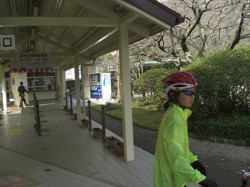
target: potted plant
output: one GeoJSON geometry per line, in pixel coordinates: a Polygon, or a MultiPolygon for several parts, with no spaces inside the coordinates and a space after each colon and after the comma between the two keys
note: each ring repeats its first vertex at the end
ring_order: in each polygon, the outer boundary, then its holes
{"type": "Polygon", "coordinates": [[[65,111],[69,110],[67,109],[69,108],[65,105],[63,106],[65,111]]]}
{"type": "Polygon", "coordinates": [[[89,122],[87,119],[83,119],[81,120],[82,124],[82,127],[87,128],[88,128],[89,122]]]}
{"type": "Polygon", "coordinates": [[[117,141],[114,146],[114,151],[119,155],[124,155],[124,143],[119,141],[117,141]]]}
{"type": "Polygon", "coordinates": [[[108,136],[110,137],[106,137],[105,140],[107,148],[114,149],[115,144],[118,140],[112,136],[108,136]]]}
{"type": "Polygon", "coordinates": [[[67,112],[67,114],[72,115],[73,111],[72,109],[68,109],[67,112]]]}
{"type": "Polygon", "coordinates": [[[77,120],[77,114],[75,113],[73,114],[71,119],[73,120],[77,120]]]}
{"type": "Polygon", "coordinates": [[[93,134],[93,138],[102,138],[102,129],[98,128],[93,128],[92,130],[93,134]]]}

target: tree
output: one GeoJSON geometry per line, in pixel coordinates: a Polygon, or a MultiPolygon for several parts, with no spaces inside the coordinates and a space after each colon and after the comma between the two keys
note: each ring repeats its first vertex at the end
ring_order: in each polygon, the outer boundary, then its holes
{"type": "Polygon", "coordinates": [[[137,94],[142,94],[145,100],[150,103],[153,104],[158,105],[160,106],[158,107],[163,107],[159,105],[162,105],[164,103],[165,95],[163,91],[162,82],[161,84],[161,79],[165,77],[169,74],[170,74],[170,71],[167,70],[162,68],[157,69],[149,70],[142,74],[134,83],[134,89],[133,87],[134,92],[139,93],[137,94]]]}
{"type": "Polygon", "coordinates": [[[247,18],[249,19],[250,17],[250,3],[245,3],[242,5],[240,21],[239,22],[237,30],[236,28],[235,36],[232,42],[229,46],[228,49],[232,49],[239,43],[241,39],[250,38],[250,31],[247,32],[249,33],[245,33],[243,34],[244,27],[244,23],[247,18]]]}
{"type": "Polygon", "coordinates": [[[250,111],[250,94],[249,96],[250,84],[249,85],[250,76],[249,72],[250,66],[250,49],[235,49],[233,50],[224,50],[213,53],[207,55],[203,58],[199,59],[196,63],[190,64],[189,66],[185,67],[185,71],[191,72],[196,78],[198,82],[198,95],[196,99],[197,100],[193,106],[194,112],[201,117],[211,116],[216,117],[225,115],[226,116],[230,115],[237,114],[249,115],[250,111]]]}
{"type": "Polygon", "coordinates": [[[188,64],[182,59],[186,59],[188,63],[192,63],[196,59],[201,57],[208,52],[219,48],[232,49],[242,40],[249,41],[250,35],[250,28],[249,24],[250,10],[248,0],[170,0],[161,0],[162,3],[175,10],[185,16],[185,22],[172,28],[163,31],[151,37],[146,42],[144,40],[135,45],[137,46],[136,50],[138,54],[147,54],[147,57],[152,59],[161,58],[161,60],[157,59],[157,61],[164,61],[164,59],[171,57],[176,60],[172,61],[178,69],[188,64]],[[157,46],[161,53],[155,49],[157,46]]]}
{"type": "Polygon", "coordinates": [[[172,28],[163,31],[150,37],[130,45],[130,62],[140,62],[152,60],[155,60],[159,62],[166,62],[169,58],[173,58],[173,64],[180,69],[183,66],[187,65],[185,59],[190,63],[203,56],[208,52],[219,48],[232,49],[238,44],[243,41],[250,41],[250,5],[249,0],[173,0],[160,0],[160,2],[185,16],[185,22],[172,28]]]}

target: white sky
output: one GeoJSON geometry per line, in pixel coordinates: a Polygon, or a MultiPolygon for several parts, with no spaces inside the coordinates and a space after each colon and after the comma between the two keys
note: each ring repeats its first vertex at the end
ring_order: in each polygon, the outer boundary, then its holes
{"type": "Polygon", "coordinates": [[[65,72],[66,80],[71,79],[75,79],[75,75],[74,68],[70,69],[65,72]]]}

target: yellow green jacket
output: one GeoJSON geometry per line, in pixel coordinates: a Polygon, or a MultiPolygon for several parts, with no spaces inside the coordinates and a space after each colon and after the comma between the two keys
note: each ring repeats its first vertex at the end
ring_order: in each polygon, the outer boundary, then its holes
{"type": "Polygon", "coordinates": [[[163,117],[159,128],[156,147],[154,167],[154,187],[184,187],[185,184],[191,184],[189,183],[197,184],[206,178],[205,176],[201,174],[198,170],[194,170],[190,164],[197,160],[197,156],[195,156],[190,152],[189,148],[189,144],[187,126],[187,119],[192,114],[191,110],[187,109],[184,110],[178,106],[174,104],[168,108],[163,117]]]}

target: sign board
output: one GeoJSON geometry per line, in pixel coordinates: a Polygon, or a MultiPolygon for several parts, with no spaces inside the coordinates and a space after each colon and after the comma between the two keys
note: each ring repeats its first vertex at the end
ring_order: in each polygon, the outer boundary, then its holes
{"type": "Polygon", "coordinates": [[[15,50],[15,35],[0,35],[0,50],[15,50]]]}
{"type": "Polygon", "coordinates": [[[101,77],[102,93],[102,98],[105,99],[111,99],[111,77],[110,73],[101,73],[101,77]]]}
{"type": "Polygon", "coordinates": [[[52,68],[56,66],[56,58],[50,54],[46,53],[22,53],[24,54],[19,54],[14,58],[12,58],[10,64],[12,69],[13,68],[21,69],[23,68],[28,69],[47,68],[52,68]]]}

